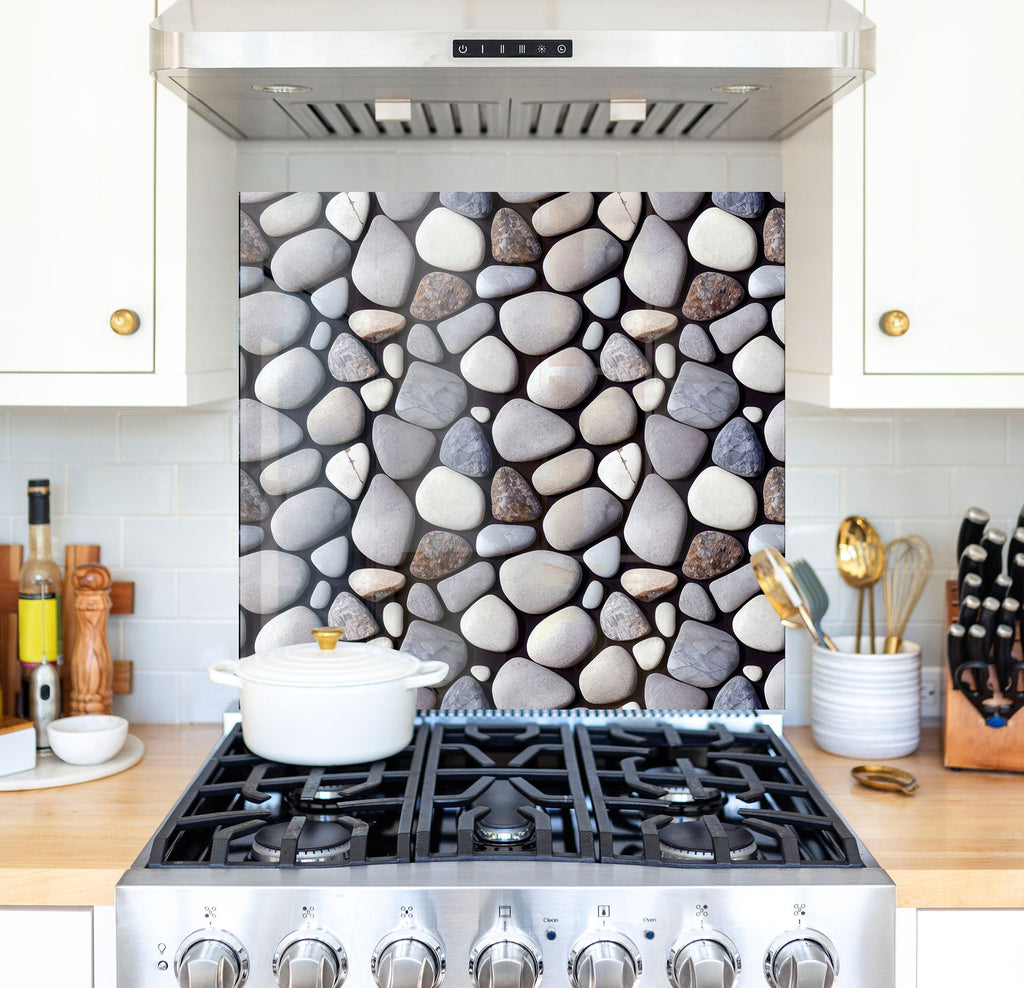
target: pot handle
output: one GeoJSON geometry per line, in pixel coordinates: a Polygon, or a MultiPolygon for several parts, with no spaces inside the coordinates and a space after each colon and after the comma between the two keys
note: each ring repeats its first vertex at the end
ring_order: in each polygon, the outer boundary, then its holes
{"type": "Polygon", "coordinates": [[[435,685],[445,678],[449,671],[448,663],[436,660],[421,663],[419,672],[406,678],[405,683],[405,689],[414,689],[424,686],[430,686],[435,685]]]}
{"type": "Polygon", "coordinates": [[[240,689],[242,681],[236,672],[239,662],[238,660],[223,660],[208,666],[208,676],[214,682],[240,689]]]}

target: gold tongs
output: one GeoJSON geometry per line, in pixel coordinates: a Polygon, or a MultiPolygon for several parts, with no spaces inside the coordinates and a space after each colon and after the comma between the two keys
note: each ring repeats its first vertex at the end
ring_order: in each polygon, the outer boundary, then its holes
{"type": "Polygon", "coordinates": [[[912,795],[917,792],[920,787],[915,777],[910,773],[900,769],[889,766],[868,764],[857,766],[851,769],[851,775],[861,784],[871,788],[888,791],[897,791],[907,795],[912,795]]]}

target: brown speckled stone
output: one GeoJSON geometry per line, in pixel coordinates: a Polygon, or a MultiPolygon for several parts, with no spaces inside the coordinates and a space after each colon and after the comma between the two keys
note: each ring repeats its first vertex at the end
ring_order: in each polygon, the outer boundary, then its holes
{"type": "Polygon", "coordinates": [[[764,255],[766,260],[777,263],[785,263],[785,209],[777,207],[769,211],[763,227],[764,255]]]}
{"type": "Polygon", "coordinates": [[[445,318],[462,309],[471,297],[471,288],[465,280],[453,274],[435,271],[427,274],[420,281],[410,307],[410,314],[415,320],[434,321],[445,318]]]}
{"type": "Polygon", "coordinates": [[[527,223],[516,211],[508,208],[501,208],[495,215],[491,230],[491,239],[492,255],[497,262],[510,264],[529,263],[538,260],[541,255],[541,245],[527,223]]]}
{"type": "Polygon", "coordinates": [[[239,520],[243,523],[249,523],[262,521],[266,519],[270,512],[269,505],[256,482],[245,472],[240,470],[239,520]]]}
{"type": "Polygon", "coordinates": [[[418,579],[437,579],[455,572],[464,566],[471,554],[471,548],[468,542],[460,536],[445,531],[432,531],[425,534],[420,540],[410,566],[410,572],[418,579]]]}
{"type": "Polygon", "coordinates": [[[508,466],[501,466],[495,473],[491,487],[491,508],[493,517],[498,521],[512,523],[534,521],[540,516],[541,510],[539,501],[527,482],[518,472],[508,466]]]}
{"type": "Polygon", "coordinates": [[[783,467],[775,466],[769,471],[764,484],[764,510],[765,516],[768,521],[781,523],[785,521],[785,473],[783,467]]]}
{"type": "Polygon", "coordinates": [[[270,248],[267,241],[255,223],[244,211],[240,211],[239,256],[239,263],[244,265],[251,264],[261,264],[270,257],[270,248]]]}
{"type": "Polygon", "coordinates": [[[682,569],[684,575],[689,579],[702,580],[717,577],[733,569],[742,557],[743,549],[738,540],[732,536],[718,531],[702,531],[695,536],[685,557],[682,569]]]}
{"type": "Polygon", "coordinates": [[[704,321],[717,318],[729,312],[737,306],[743,297],[743,288],[735,278],[716,272],[703,272],[695,277],[688,291],[682,307],[682,313],[685,318],[704,321]]]}

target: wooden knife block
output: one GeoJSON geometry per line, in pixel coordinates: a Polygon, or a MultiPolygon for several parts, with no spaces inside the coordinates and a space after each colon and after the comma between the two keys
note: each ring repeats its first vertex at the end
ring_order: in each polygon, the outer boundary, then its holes
{"type": "MultiPolygon", "coordinates": [[[[959,768],[1024,772],[1024,707],[1019,711],[1001,728],[989,728],[977,710],[963,693],[952,688],[952,680],[947,659],[944,653],[942,665],[945,679],[945,712],[943,725],[944,741],[944,765],[948,768],[959,768]]],[[[946,588],[947,627],[957,620],[959,609],[956,581],[947,581],[946,588]]],[[[1021,658],[1021,644],[1019,634],[1012,653],[1017,658],[1021,658]]]]}
{"type": "MultiPolygon", "coordinates": [[[[15,710],[16,698],[21,686],[21,668],[18,660],[17,587],[18,576],[23,560],[23,547],[19,545],[0,545],[0,687],[3,697],[0,715],[12,716],[15,710]]],[[[69,577],[80,564],[100,562],[100,547],[96,545],[67,545],[65,551],[62,621],[63,640],[62,691],[63,713],[69,714],[69,659],[73,651],[77,626],[74,588],[69,577]]],[[[110,586],[111,614],[131,614],[134,609],[134,584],[130,582],[115,582],[110,586]]],[[[113,662],[113,694],[118,695],[131,693],[132,662],[125,660],[113,662]]]]}

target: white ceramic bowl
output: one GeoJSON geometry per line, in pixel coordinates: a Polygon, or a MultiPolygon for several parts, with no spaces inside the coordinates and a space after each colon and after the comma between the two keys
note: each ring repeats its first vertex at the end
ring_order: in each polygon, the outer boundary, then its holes
{"type": "Polygon", "coordinates": [[[111,715],[93,715],[87,714],[59,719],[48,724],[48,739],[53,752],[63,761],[76,765],[91,765],[103,763],[114,757],[122,748],[127,738],[128,722],[125,718],[111,715]]]}

